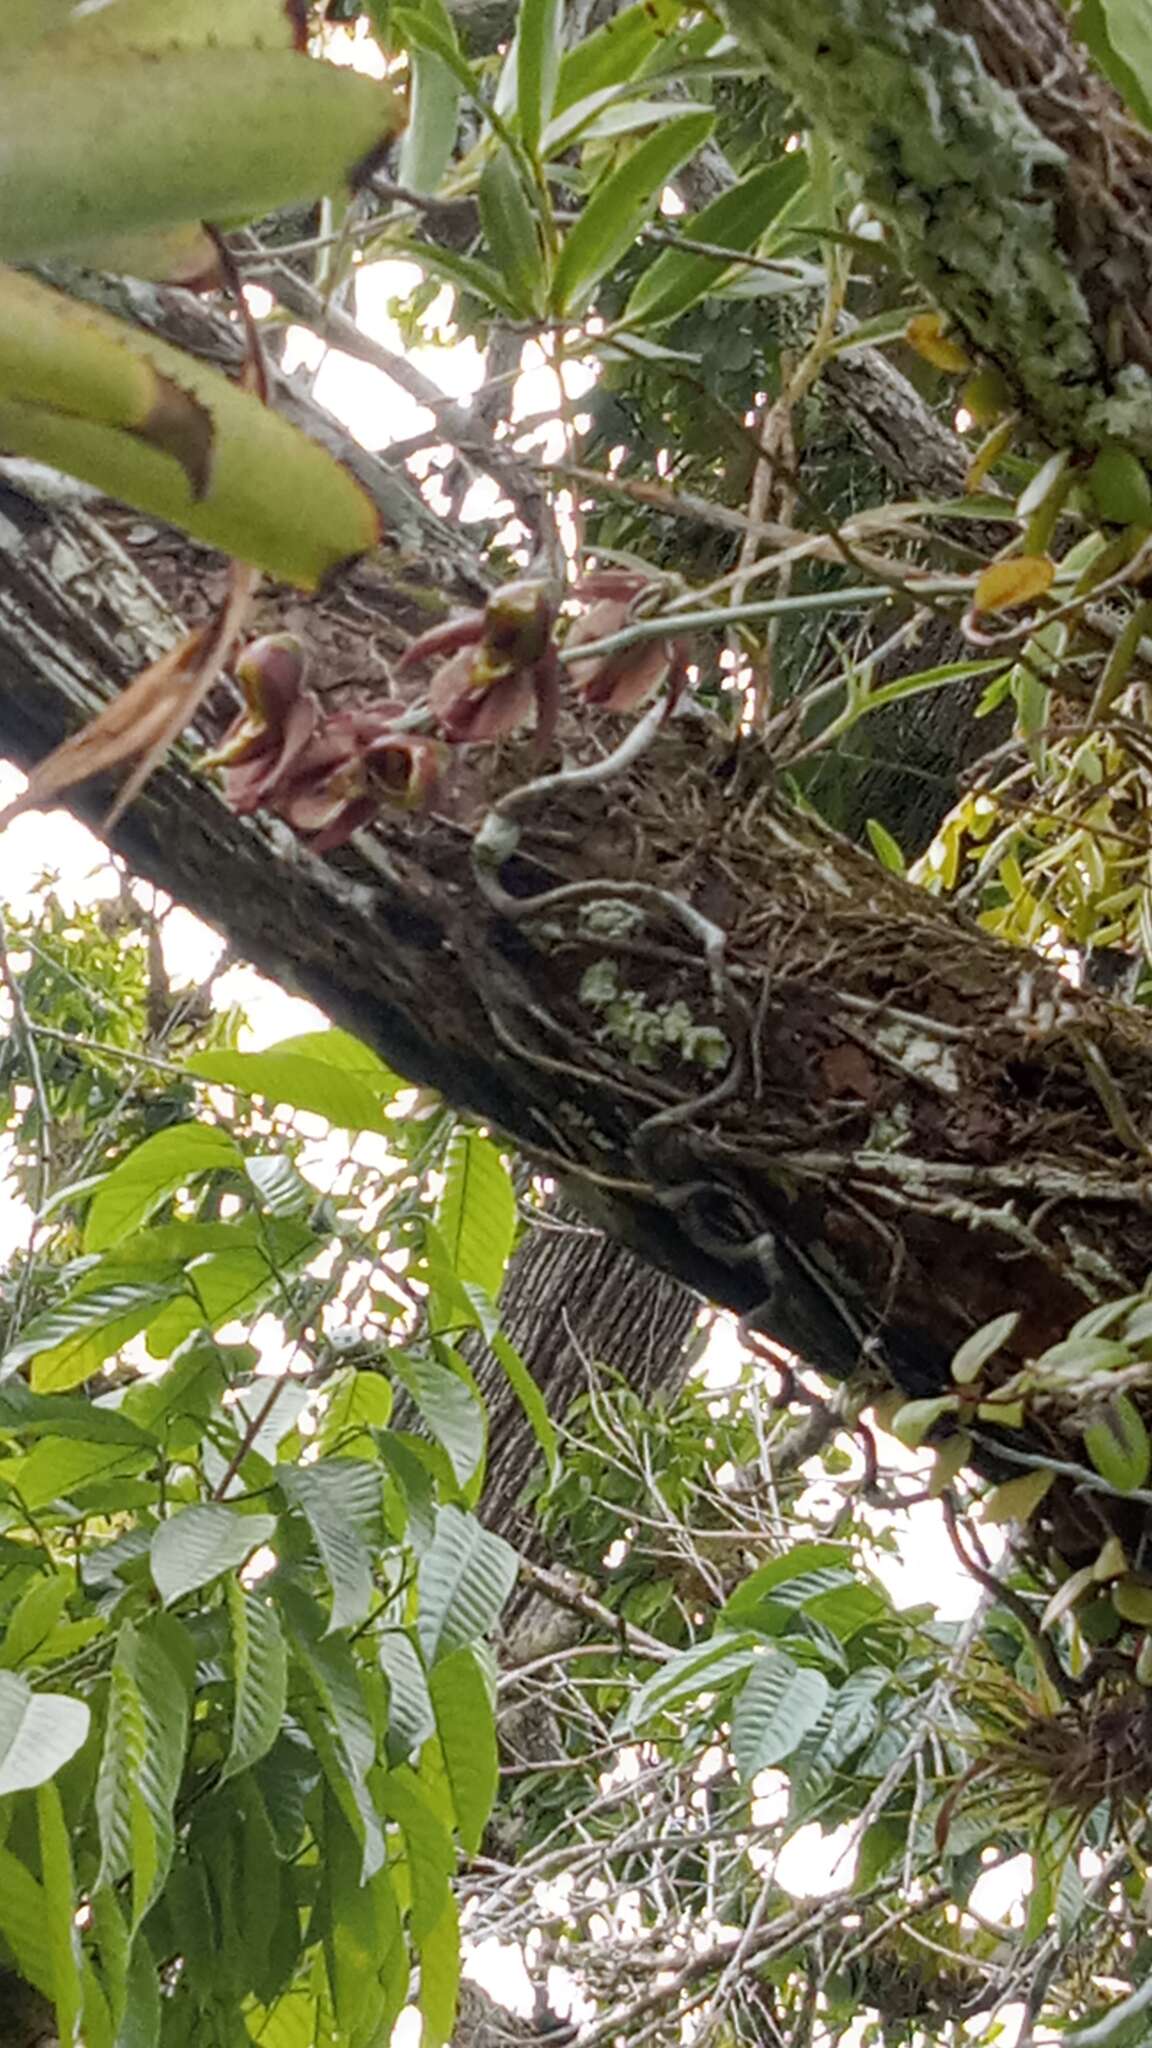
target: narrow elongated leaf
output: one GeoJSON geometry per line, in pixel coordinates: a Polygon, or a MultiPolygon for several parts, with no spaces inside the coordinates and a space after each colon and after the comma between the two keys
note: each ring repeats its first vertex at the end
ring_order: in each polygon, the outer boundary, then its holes
{"type": "Polygon", "coordinates": [[[503,1539],[482,1528],[474,1518],[451,1506],[438,1511],[434,1541],[421,1563],[418,1579],[420,1605],[418,1627],[422,1649],[430,1667],[441,1656],[479,1640],[495,1622],[514,1584],[518,1568],[517,1553],[503,1539]]]}
{"type": "Polygon", "coordinates": [[[84,1398],[36,1394],[19,1379],[11,1379],[0,1387],[0,1436],[19,1436],[34,1440],[42,1436],[76,1437],[92,1442],[145,1446],[155,1441],[150,1432],[127,1414],[84,1398]]]}
{"type": "Polygon", "coordinates": [[[0,1930],[11,1951],[20,1974],[49,2000],[53,1997],[55,1978],[55,1955],[49,1922],[44,1888],[10,1850],[0,1847],[0,1930]]]}
{"type": "Polygon", "coordinates": [[[389,1698],[388,1744],[390,1760],[394,1763],[402,1762],[434,1732],[437,1725],[428,1683],[420,1657],[408,1634],[401,1630],[388,1630],[379,1638],[379,1657],[381,1668],[388,1682],[389,1698]]]}
{"type": "Polygon", "coordinates": [[[7,1622],[0,1645],[0,1667],[12,1669],[33,1659],[58,1622],[75,1586],[74,1576],[65,1570],[35,1578],[25,1590],[7,1622]]]}
{"type": "Polygon", "coordinates": [[[82,2008],[81,1953],[76,1921],[76,1901],[71,1842],[57,1785],[50,1782],[39,1785],[36,1795],[38,1833],[45,1913],[45,1940],[51,1956],[52,1998],[60,2043],[73,2044],[82,2008]]]}
{"type": "Polygon", "coordinates": [[[403,1833],[411,1887],[410,1927],[418,1942],[434,1928],[447,1906],[456,1858],[451,1838],[435,1811],[415,1773],[407,1766],[399,1766],[382,1775],[374,1787],[379,1810],[399,1825],[403,1833]]]}
{"type": "Polygon", "coordinates": [[[266,1099],[270,1103],[321,1115],[338,1128],[351,1131],[368,1130],[389,1133],[396,1127],[385,1115],[384,1103],[395,1090],[395,1078],[382,1068],[378,1082],[368,1069],[357,1069],[295,1049],[275,1047],[263,1052],[250,1053],[229,1051],[199,1054],[188,1062],[188,1070],[197,1077],[266,1099]]]}
{"type": "Polygon", "coordinates": [[[227,1596],[232,1653],[234,1696],[231,1744],[221,1775],[221,1783],[260,1761],[270,1751],[282,1727],[287,1697],[287,1648],[275,1609],[258,1593],[247,1593],[235,1579],[228,1584],[227,1596]]]}
{"type": "Polygon", "coordinates": [[[656,1717],[705,1691],[713,1692],[733,1674],[746,1672],[754,1661],[760,1644],[757,1636],[724,1631],[702,1644],[697,1644],[675,1655],[639,1688],[621,1717],[621,1730],[640,1730],[656,1717]]]}
{"type": "Polygon", "coordinates": [[[444,1186],[435,1211],[435,1224],[461,1283],[478,1283],[492,1299],[497,1298],[516,1228],[515,1190],[496,1144],[462,1125],[454,1133],[447,1152],[444,1186]]]}
{"type": "Polygon", "coordinates": [[[87,1737],[91,1716],[86,1703],[62,1694],[33,1691],[25,1681],[13,1672],[0,1671],[0,1796],[41,1785],[50,1778],[76,1753],[87,1737]]]}
{"type": "MultiPolygon", "coordinates": [[[[399,168],[400,182],[419,193],[435,193],[451,161],[456,139],[462,90],[458,70],[418,44],[409,50],[409,118],[401,146],[399,168]]],[[[420,0],[413,10],[434,26],[436,32],[454,52],[460,67],[468,64],[459,47],[454,23],[442,0],[420,0]]]]}
{"type": "Polygon", "coordinates": [[[99,1884],[114,1884],[131,1875],[133,1929],[137,1926],[165,1883],[174,1847],[174,1807],[184,1763],[189,1705],[183,1679],[167,1654],[154,1623],[138,1627],[130,1621],[121,1627],[111,1674],[107,1724],[96,1789],[96,1807],[102,1855],[99,1884]]]}
{"type": "MultiPolygon", "coordinates": [[[[0,270],[0,325],[16,335],[0,379],[0,440],[7,450],[57,467],[205,542],[303,587],[314,588],[335,569],[375,545],[380,529],[377,511],[364,490],[327,452],[218,370],[95,308],[79,304],[29,276],[0,270]],[[151,399],[145,410],[106,407],[93,419],[84,409],[86,398],[102,381],[98,361],[115,362],[125,354],[142,359],[148,368],[151,399]],[[22,395],[29,364],[40,377],[46,355],[57,364],[57,397],[53,405],[22,395]]],[[[106,397],[114,389],[111,369],[103,381],[106,397]]],[[[0,157],[0,196],[5,188],[0,157]]]]}
{"type": "Polygon", "coordinates": [[[159,1524],[152,1539],[150,1556],[152,1577],[165,1605],[242,1565],[259,1545],[271,1542],[277,1531],[277,1517],[268,1514],[246,1515],[221,1503],[205,1503],[186,1507],[159,1524]]]}
{"type": "Polygon", "coordinates": [[[544,273],[541,249],[534,216],[510,151],[501,147],[486,167],[481,178],[478,193],[481,220],[486,239],[507,286],[508,298],[526,319],[542,312],[544,301],[544,273]]]}
{"type": "Polygon", "coordinates": [[[828,1682],[820,1671],[795,1665],[783,1652],[758,1658],[735,1702],[732,1719],[732,1749],[737,1768],[746,1783],[760,1771],[788,1758],[819,1717],[829,1696],[828,1682]]]}
{"type": "MultiPolygon", "coordinates": [[[[717,244],[738,254],[752,249],[808,182],[808,167],[802,152],[798,152],[757,170],[696,215],[680,223],[687,238],[717,244]]],[[[639,279],[626,304],[624,318],[653,327],[676,318],[712,291],[724,276],[725,265],[713,258],[671,249],[663,251],[639,279]]]]}
{"type": "Polygon", "coordinates": [[[545,1399],[520,1354],[501,1330],[494,1328],[487,1332],[489,1346],[518,1400],[547,1463],[550,1475],[554,1476],[558,1470],[559,1450],[557,1431],[549,1415],[545,1399]]]}
{"type": "Polygon", "coordinates": [[[631,82],[640,75],[645,61],[658,46],[663,29],[673,27],[678,11],[674,0],[638,0],[638,4],[625,8],[587,38],[583,38],[562,60],[555,95],[555,108],[557,113],[600,91],[631,82]]]}
{"type": "Polygon", "coordinates": [[[460,1978],[460,1936],[458,1915],[454,1898],[450,1894],[444,1913],[420,1943],[420,1973],[419,2006],[422,2019],[422,2048],[446,2048],[454,2033],[460,1978]]]}
{"type": "Polygon", "coordinates": [[[429,1685],[438,1736],[451,1791],[461,1843],[468,1855],[477,1853],[498,1789],[499,1767],[493,1706],[485,1678],[471,1649],[460,1649],[441,1659],[431,1670],[429,1685]]]}
{"type": "Polygon", "coordinates": [[[517,109],[521,136],[530,153],[535,154],[552,111],[563,43],[563,20],[564,0],[523,0],[518,13],[516,40],[517,62],[517,109]]]}
{"type": "MultiPolygon", "coordinates": [[[[448,1456],[455,1479],[463,1489],[474,1478],[482,1464],[486,1438],[486,1412],[463,1367],[458,1373],[451,1365],[415,1352],[392,1355],[390,1362],[393,1373],[411,1393],[427,1425],[448,1456]]],[[[439,1345],[442,1354],[448,1348],[439,1345]]]]}
{"type": "Polygon", "coordinates": [[[614,171],[600,181],[578,221],[567,233],[554,269],[552,293],[553,309],[559,313],[577,311],[586,304],[599,281],[627,251],[646,217],[658,202],[662,190],[679,166],[702,146],[713,126],[712,114],[692,114],[670,120],[664,128],[646,138],[614,171]]]}
{"type": "Polygon", "coordinates": [[[333,1592],[329,1630],[357,1626],[368,1615],[373,1594],[372,1549],[380,1541],[381,1479],[379,1467],[360,1460],[341,1458],[283,1470],[279,1482],[286,1499],[307,1519],[333,1592]]]}
{"type": "Polygon", "coordinates": [[[140,1229],[159,1206],[175,1192],[208,1171],[243,1171],[243,1158],[231,1134],[220,1126],[190,1122],[169,1127],[142,1141],[109,1172],[90,1203],[84,1231],[84,1251],[92,1253],[105,1251],[140,1229]]]}

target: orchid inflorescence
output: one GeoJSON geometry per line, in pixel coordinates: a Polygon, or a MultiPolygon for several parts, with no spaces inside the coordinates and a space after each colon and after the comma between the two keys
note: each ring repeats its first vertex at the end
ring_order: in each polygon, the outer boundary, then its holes
{"type": "Polygon", "coordinates": [[[684,667],[684,649],[671,638],[656,637],[622,649],[573,661],[571,651],[609,639],[632,621],[640,598],[657,588],[644,574],[619,569],[590,573],[574,590],[586,608],[566,629],[564,664],[558,642],[561,587],[545,579],[519,579],[494,592],[483,609],[465,613],[415,638],[397,664],[398,675],[434,662],[420,730],[411,706],[380,699],[328,710],[306,681],[307,655],[294,633],[268,634],[248,645],[234,666],[246,707],[229,729],[213,759],[224,768],[225,801],[241,816],[263,808],[279,817],[317,853],[344,843],[385,806],[414,809],[429,805],[439,785],[449,746],[494,742],[534,718],[537,750],[544,753],[555,738],[565,664],[574,690],[584,703],[617,713],[631,711],[684,667]]]}

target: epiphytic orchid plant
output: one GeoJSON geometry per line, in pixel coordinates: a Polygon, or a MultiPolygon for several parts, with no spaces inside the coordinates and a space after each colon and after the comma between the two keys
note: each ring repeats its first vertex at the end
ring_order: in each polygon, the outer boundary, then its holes
{"type": "Polygon", "coordinates": [[[638,572],[607,570],[593,573],[574,587],[584,608],[565,633],[561,652],[560,586],[544,579],[518,579],[495,592],[483,609],[464,613],[414,639],[400,659],[398,674],[434,663],[423,707],[379,699],[329,710],[306,682],[307,658],[302,642],[290,632],[265,636],[244,649],[233,671],[245,697],[245,709],[227,732],[213,761],[224,768],[224,798],[239,815],[263,809],[279,817],[316,852],[328,852],[371,821],[384,806],[411,809],[429,805],[439,785],[447,746],[495,742],[534,719],[537,751],[544,754],[555,739],[565,666],[582,703],[617,713],[632,711],[667,681],[670,703],[686,660],[683,645],[669,636],[598,654],[597,646],[626,628],[653,582],[638,572]],[[582,646],[590,649],[586,658],[571,659],[582,646]]]}

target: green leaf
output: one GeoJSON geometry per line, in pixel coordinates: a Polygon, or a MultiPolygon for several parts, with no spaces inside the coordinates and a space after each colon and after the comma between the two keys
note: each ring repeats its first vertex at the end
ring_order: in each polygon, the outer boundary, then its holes
{"type": "Polygon", "coordinates": [[[11,1669],[34,1658],[56,1626],[76,1584],[70,1572],[61,1570],[37,1576],[25,1590],[7,1622],[0,1645],[0,1667],[11,1669]]]}
{"type": "Polygon", "coordinates": [[[153,1581],[166,1607],[185,1594],[209,1584],[223,1573],[239,1568],[258,1546],[272,1542],[278,1528],[277,1517],[267,1514],[247,1515],[220,1503],[204,1503],[183,1508],[159,1524],[151,1541],[150,1558],[153,1581]]]}
{"type": "MultiPolygon", "coordinates": [[[[803,153],[798,151],[756,171],[695,215],[677,223],[686,236],[732,249],[734,258],[754,248],[808,182],[808,165],[803,153]]],[[[712,257],[669,249],[661,253],[638,280],[626,304],[623,319],[650,327],[674,320],[716,288],[730,266],[712,257]]]]}
{"type": "MultiPolygon", "coordinates": [[[[97,308],[82,305],[28,275],[0,269],[0,441],[9,451],[62,470],[212,546],[259,565],[282,580],[312,589],[337,569],[375,545],[381,528],[375,506],[361,486],[331,455],[220,370],[97,308]]],[[[310,68],[295,55],[285,60],[303,69],[310,68]]],[[[0,164],[0,196],[6,185],[0,164]]]]}
{"type": "Polygon", "coordinates": [[[19,1973],[49,2000],[54,1996],[56,1959],[44,1888],[10,1850],[0,1847],[0,1930],[11,1951],[19,1973]]]}
{"type": "Polygon", "coordinates": [[[384,1836],[365,1780],[376,1758],[376,1735],[373,1720],[366,1707],[360,1673],[344,1638],[324,1635],[324,1618],[318,1606],[297,1586],[286,1582],[276,1586],[278,1600],[296,1656],[311,1682],[319,1711],[305,1709],[305,1724],[332,1790],[363,1848],[362,1876],[365,1880],[380,1869],[385,1859],[384,1836]]]}
{"type": "Polygon", "coordinates": [[[373,1884],[362,1883],[356,1834],[347,1825],[330,1789],[324,1803],[324,1824],[320,1847],[321,1881],[316,1914],[322,1931],[326,1972],[339,2041],[352,2044],[384,2042],[385,1993],[380,1980],[380,1960],[388,1937],[377,1913],[377,1885],[390,1886],[388,1872],[380,1872],[373,1884]]]}
{"type": "Polygon", "coordinates": [[[51,1957],[52,2000],[60,2043],[73,2044],[83,2006],[80,1969],[81,1953],[76,1921],[76,1898],[71,1843],[57,1785],[48,1781],[37,1788],[36,1803],[45,1917],[44,1938],[51,1957]]]}
{"type": "MultiPolygon", "coordinates": [[[[287,1041],[261,1052],[213,1052],[197,1055],[188,1062],[188,1071],[201,1079],[231,1087],[274,1104],[323,1115],[334,1127],[350,1131],[371,1130],[387,1134],[396,1132],[395,1121],[387,1116],[385,1107],[400,1086],[399,1079],[381,1065],[353,1067],[343,1056],[325,1057],[322,1034],[309,1034],[305,1050],[301,1041],[287,1041]]],[[[331,1033],[333,1041],[345,1040],[347,1034],[331,1033]]],[[[358,1051],[368,1054],[352,1039],[358,1051]]]]}
{"type": "Polygon", "coordinates": [[[655,1718],[705,1691],[713,1692],[733,1674],[746,1672],[761,1647],[758,1636],[721,1631],[704,1643],[693,1645],[672,1657],[637,1690],[621,1717],[621,1730],[638,1731],[655,1718]]]}
{"type": "Polygon", "coordinates": [[[1110,1398],[1099,1419],[1083,1430],[1085,1447],[1097,1472],[1119,1493],[1127,1493],[1144,1486],[1152,1460],[1152,1450],[1147,1429],[1137,1408],[1127,1394],[1117,1393],[1110,1398]]]}
{"type": "Polygon", "coordinates": [[[185,1291],[182,1277],[171,1281],[93,1289],[34,1319],[4,1355],[3,1367],[10,1371],[31,1359],[33,1389],[38,1393],[67,1390],[85,1381],[130,1340],[150,1325],[163,1306],[185,1291]]]}
{"type": "Polygon", "coordinates": [[[406,1764],[382,1773],[375,1787],[378,1810],[401,1827],[404,1838],[411,1887],[410,1928],[417,1942],[432,1931],[447,1907],[456,1858],[452,1840],[428,1799],[415,1773],[406,1764]]]}
{"type": "Polygon", "coordinates": [[[44,1437],[23,1460],[10,1462],[6,1475],[27,1511],[32,1513],[90,1483],[130,1478],[144,1471],[155,1454],[141,1448],[44,1437]]]}
{"type": "Polygon", "coordinates": [[[741,1778],[749,1783],[758,1772],[789,1757],[821,1715],[829,1696],[828,1682],[820,1671],[795,1665],[783,1652],[757,1658],[735,1702],[732,1717],[732,1753],[741,1778]]]}
{"type": "Polygon", "coordinates": [[[713,126],[713,115],[692,114],[675,119],[639,144],[616,169],[600,180],[581,215],[564,239],[555,267],[552,292],[553,310],[560,314],[581,310],[599,281],[627,251],[647,215],[659,201],[660,194],[679,166],[702,146],[713,126]]]}
{"type": "Polygon", "coordinates": [[[438,1510],[434,1541],[421,1562],[418,1577],[419,1603],[418,1635],[429,1667],[450,1652],[482,1638],[496,1621],[515,1583],[519,1562],[516,1552],[500,1537],[482,1528],[473,1517],[451,1506],[438,1510]]]}
{"type": "Polygon", "coordinates": [[[479,1284],[492,1299],[497,1298],[516,1231],[516,1194],[499,1150],[493,1141],[462,1125],[454,1133],[447,1149],[444,1185],[435,1210],[435,1224],[460,1282],[479,1284]]]}
{"type": "MultiPolygon", "coordinates": [[[[409,120],[402,140],[399,164],[399,182],[415,192],[430,194],[436,191],[452,159],[457,134],[461,88],[458,70],[444,62],[443,58],[417,44],[409,50],[409,120]]],[[[440,0],[418,0],[412,11],[420,13],[454,52],[459,66],[467,67],[450,14],[440,0]]]]}
{"type": "Polygon", "coordinates": [[[436,1727],[455,1810],[461,1845],[468,1856],[478,1852],[500,1783],[494,1711],[486,1679],[472,1651],[464,1647],[442,1658],[430,1672],[429,1685],[436,1727]]]}
{"type": "Polygon", "coordinates": [[[86,1253],[105,1252],[138,1230],[167,1198],[205,1173],[220,1171],[243,1172],[244,1160],[231,1134],[220,1126],[191,1122],[169,1127],[142,1141],[108,1173],[89,1205],[83,1240],[86,1253]]]}
{"type": "Polygon", "coordinates": [[[183,1679],[164,1648],[156,1622],[121,1626],[111,1673],[107,1721],[95,1796],[101,1858],[98,1885],[115,1885],[131,1875],[133,1930],[162,1890],[171,1862],[175,1842],[174,1809],[184,1765],[188,1720],[188,1701],[183,1679]]]}
{"type": "Polygon", "coordinates": [[[1076,27],[1104,73],[1111,79],[1135,114],[1147,125],[1152,122],[1152,26],[1144,0],[1078,0],[1075,11],[1076,27]]]}
{"type": "Polygon", "coordinates": [[[906,861],[900,845],[879,820],[869,817],[866,821],[867,834],[873,849],[882,865],[890,872],[900,875],[906,874],[906,861]]]}
{"type": "Polygon", "coordinates": [[[945,1414],[955,1411],[957,1404],[957,1396],[939,1396],[905,1402],[893,1417],[890,1425],[891,1433],[902,1443],[911,1449],[920,1447],[938,1420],[945,1414]]]}
{"type": "Polygon", "coordinates": [[[268,1753],[282,1728],[287,1698],[287,1648],[275,1608],[257,1592],[246,1592],[235,1578],[226,1587],[232,1654],[234,1694],[231,1743],[221,1774],[221,1784],[261,1760],[268,1753]]]}
{"type": "Polygon", "coordinates": [[[379,1662],[388,1684],[388,1749],[392,1763],[404,1762],[436,1730],[436,1718],[422,1661],[408,1633],[398,1629],[390,1629],[381,1634],[378,1645],[379,1662]]]}
{"type": "Polygon", "coordinates": [[[450,1894],[444,1913],[420,1943],[420,1973],[419,2006],[422,2018],[422,2048],[446,2048],[452,2037],[455,2027],[460,1975],[460,1944],[458,1916],[455,1901],[450,1894]]]}
{"type": "Polygon", "coordinates": [[[558,112],[610,87],[628,84],[640,75],[646,60],[658,46],[663,31],[674,26],[680,10],[674,0],[638,0],[637,4],[622,10],[590,36],[583,38],[562,60],[555,93],[555,107],[558,112]]]}
{"type": "MultiPolygon", "coordinates": [[[[767,1596],[787,1587],[790,1581],[807,1580],[814,1574],[829,1569],[839,1570],[846,1577],[850,1574],[853,1562],[850,1548],[840,1543],[811,1541],[795,1544],[780,1555],[766,1561],[735,1587],[721,1611],[724,1621],[738,1623],[746,1620],[760,1609],[767,1596]]],[[[784,1603],[790,1608],[798,1603],[787,1598],[784,1603]]]]}
{"type": "Polygon", "coordinates": [[[9,1671],[0,1671],[0,1796],[41,1785],[73,1757],[87,1739],[91,1712],[84,1702],[62,1694],[33,1691],[24,1679],[9,1671]]]}
{"type": "MultiPolygon", "coordinates": [[[[490,1348],[518,1400],[547,1463],[550,1477],[555,1478],[559,1468],[559,1442],[556,1429],[549,1415],[545,1399],[520,1354],[499,1328],[490,1326],[481,1318],[490,1348]]],[[[490,1305],[485,1298],[483,1307],[493,1324],[495,1319],[490,1305]]],[[[466,1291],[473,1300],[477,1300],[477,1292],[471,1285],[466,1291]]]]}
{"type": "Polygon", "coordinates": [[[521,135],[528,150],[534,157],[538,151],[542,132],[550,117],[554,101],[562,49],[564,0],[522,0],[518,15],[516,35],[517,67],[517,110],[521,135]]]}
{"type": "Polygon", "coordinates": [[[506,283],[508,300],[524,319],[542,313],[545,299],[543,259],[535,219],[511,153],[501,147],[485,168],[478,187],[480,217],[488,245],[506,283]]]}
{"type": "Polygon", "coordinates": [[[360,1460],[342,1457],[284,1470],[278,1475],[279,1486],[289,1504],[303,1514],[311,1530],[333,1593],[329,1631],[357,1626],[368,1616],[373,1596],[372,1553],[380,1544],[381,1478],[379,1467],[360,1460]]]}
{"type": "Polygon", "coordinates": [[[954,1355],[951,1368],[953,1381],[960,1386],[970,1385],[979,1377],[984,1365],[1012,1336],[1020,1320],[1020,1311],[1013,1311],[997,1317],[973,1333],[959,1348],[954,1355]]]}
{"type": "MultiPolygon", "coordinates": [[[[484,1454],[486,1435],[486,1410],[472,1387],[462,1360],[459,1371],[418,1353],[393,1353],[389,1359],[390,1370],[410,1392],[430,1430],[446,1452],[457,1484],[463,1489],[480,1469],[484,1454]]],[[[445,1346],[438,1348],[455,1363],[455,1355],[445,1346]]]]}
{"type": "Polygon", "coordinates": [[[102,237],[182,226],[191,221],[249,219],[348,185],[364,161],[401,125],[397,104],[386,88],[346,68],[304,60],[294,51],[200,48],[153,51],[104,47],[97,37],[62,37],[7,64],[0,80],[0,130],[6,138],[0,189],[0,259],[25,263],[54,254],[81,255],[102,237]]]}
{"type": "Polygon", "coordinates": [[[94,1443],[113,1443],[146,1447],[156,1443],[153,1435],[127,1414],[84,1398],[36,1394],[20,1380],[13,1379],[0,1386],[0,1436],[11,1434],[35,1439],[42,1436],[74,1437],[94,1443]]]}

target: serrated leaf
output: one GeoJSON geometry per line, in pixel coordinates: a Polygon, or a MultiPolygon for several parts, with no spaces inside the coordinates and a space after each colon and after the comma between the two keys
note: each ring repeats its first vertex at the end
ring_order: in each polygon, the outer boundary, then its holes
{"type": "Polygon", "coordinates": [[[221,1784],[260,1761],[271,1749],[282,1727],[287,1699],[287,1648],[275,1609],[261,1594],[246,1592],[237,1580],[230,1580],[227,1591],[234,1697],[230,1748],[221,1773],[221,1784]]]}
{"type": "Polygon", "coordinates": [[[91,1200],[84,1230],[84,1250],[89,1253],[104,1252],[135,1233],[170,1195],[207,1172],[243,1171],[244,1160],[231,1134],[220,1126],[191,1122],[169,1127],[143,1140],[109,1172],[91,1200]]]}
{"type": "Polygon", "coordinates": [[[469,1649],[460,1649],[441,1659],[430,1672],[429,1685],[437,1733],[453,1801],[461,1843],[466,1854],[477,1854],[499,1787],[499,1765],[494,1714],[488,1687],[476,1658],[469,1649]]]}
{"type": "Polygon", "coordinates": [[[418,1635],[428,1665],[484,1636],[496,1621],[515,1583],[519,1562],[516,1552],[500,1537],[482,1528],[473,1517],[453,1507],[444,1507],[437,1513],[435,1539],[421,1562],[418,1577],[419,1602],[418,1635]]]}
{"type": "Polygon", "coordinates": [[[758,1772],[789,1757],[824,1709],[829,1693],[828,1682],[820,1671],[795,1665],[785,1654],[779,1653],[758,1658],[735,1701],[732,1716],[731,1746],[738,1773],[747,1784],[758,1772]]]}
{"type": "Polygon", "coordinates": [[[278,1529],[277,1517],[266,1514],[246,1515],[221,1503],[207,1503],[185,1507],[159,1524],[151,1541],[150,1558],[152,1577],[165,1605],[171,1604],[183,1595],[208,1584],[223,1573],[238,1569],[258,1546],[272,1541],[278,1529]]]}
{"type": "Polygon", "coordinates": [[[1020,1320],[1020,1311],[1013,1311],[995,1318],[973,1333],[957,1350],[952,1361],[951,1372],[953,1380],[957,1385],[966,1386],[972,1384],[979,1376],[984,1365],[1012,1336],[1020,1320]]]}
{"type": "Polygon", "coordinates": [[[599,182],[578,220],[565,236],[554,270],[551,297],[554,311],[560,314],[582,310],[600,280],[627,251],[663,189],[680,165],[700,148],[713,127],[713,115],[693,114],[670,120],[664,128],[647,137],[618,166],[599,182]]]}
{"type": "Polygon", "coordinates": [[[0,1671],[0,1796],[41,1785],[50,1778],[81,1748],[89,1732],[90,1710],[84,1702],[62,1694],[33,1691],[23,1678],[10,1671],[0,1671]]]}
{"type": "Polygon", "coordinates": [[[133,1337],[149,1327],[163,1307],[185,1291],[183,1277],[171,1281],[95,1288],[32,1320],[4,1355],[3,1366],[8,1371],[32,1360],[32,1388],[37,1394],[67,1390],[86,1381],[133,1337]]]}
{"type": "Polygon", "coordinates": [[[1099,1420],[1084,1429],[1084,1445],[1097,1471],[1117,1492],[1125,1494],[1144,1486],[1152,1461],[1152,1450],[1147,1429],[1137,1408],[1125,1393],[1117,1393],[1111,1397],[1099,1420]]]}
{"type": "Polygon", "coordinates": [[[542,132],[551,115],[564,40],[563,27],[564,0],[522,0],[517,19],[516,40],[517,74],[517,110],[520,132],[528,151],[534,156],[538,149],[542,132]]]}
{"type": "Polygon", "coordinates": [[[1050,589],[1055,577],[1055,564],[1049,557],[1020,555],[988,565],[978,577],[973,600],[973,609],[977,614],[1008,610],[1024,605],[1043,595],[1050,589]]]}
{"type": "Polygon", "coordinates": [[[189,1706],[183,1680],[164,1648],[154,1623],[122,1625],[111,1672],[108,1713],[95,1797],[101,1852],[100,1885],[114,1885],[131,1875],[132,1925],[135,1930],[163,1887],[171,1862],[175,1842],[174,1807],[184,1766],[189,1706]]]}
{"type": "MultiPolygon", "coordinates": [[[[808,165],[801,151],[756,170],[697,214],[679,222],[685,236],[731,250],[733,262],[755,246],[808,182],[808,165]]],[[[663,250],[638,280],[623,310],[625,321],[654,326],[675,319],[714,290],[725,276],[725,262],[689,251],[663,250]]]]}
{"type": "Polygon", "coordinates": [[[435,1210],[434,1222],[461,1284],[477,1283],[493,1301],[498,1295],[517,1226],[515,1192],[499,1150],[493,1141],[462,1125],[452,1135],[446,1154],[444,1185],[435,1210]]]}
{"type": "Polygon", "coordinates": [[[283,1470],[279,1476],[279,1485],[289,1503],[300,1511],[308,1522],[333,1593],[329,1630],[359,1626],[369,1612],[373,1596],[372,1551],[380,1542],[381,1478],[378,1467],[361,1460],[341,1458],[283,1470]]]}

